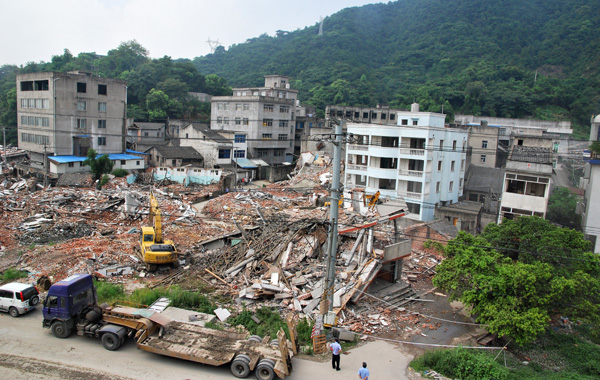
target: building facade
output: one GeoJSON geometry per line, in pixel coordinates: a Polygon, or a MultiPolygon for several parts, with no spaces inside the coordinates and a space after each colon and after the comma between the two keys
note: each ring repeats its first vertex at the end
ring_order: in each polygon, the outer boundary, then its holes
{"type": "Polygon", "coordinates": [[[204,157],[204,168],[227,167],[235,164],[236,160],[246,158],[247,145],[246,140],[246,134],[239,132],[228,132],[222,131],[219,133],[209,128],[209,125],[198,123],[190,123],[180,130],[180,145],[193,147],[197,151],[204,157]]]}
{"type": "Polygon", "coordinates": [[[16,80],[17,96],[18,142],[20,148],[26,150],[30,153],[32,168],[41,169],[48,166],[46,156],[85,156],[90,147],[100,154],[121,153],[125,150],[126,109],[127,83],[122,80],[96,77],[88,73],[74,72],[67,73],[49,72],[18,74],[16,80]]]}
{"type": "MultiPolygon", "coordinates": [[[[600,253],[600,213],[595,211],[600,203],[600,155],[594,152],[590,152],[590,157],[586,159],[586,163],[582,180],[582,187],[585,191],[584,196],[582,218],[582,227],[585,237],[592,242],[594,253],[600,253]]],[[[590,135],[590,143],[600,141],[600,115],[592,119],[590,135]]]]}
{"type": "Polygon", "coordinates": [[[419,112],[418,104],[413,104],[411,111],[398,112],[395,116],[398,125],[388,125],[353,123],[347,123],[347,133],[353,136],[353,141],[346,145],[346,170],[344,180],[346,189],[359,188],[365,189],[365,194],[381,193],[380,198],[404,198],[411,216],[423,221],[430,221],[434,219],[436,206],[442,206],[456,203],[463,192],[466,163],[467,131],[459,129],[445,128],[445,114],[426,112],[419,112]]]}
{"type": "Polygon", "coordinates": [[[247,150],[248,158],[259,158],[270,164],[289,162],[293,160],[295,130],[295,121],[296,107],[300,105],[297,99],[298,91],[290,88],[288,77],[276,75],[265,75],[265,87],[247,88],[233,88],[233,96],[220,96],[211,98],[211,129],[218,131],[238,132],[247,136],[247,150]]]}

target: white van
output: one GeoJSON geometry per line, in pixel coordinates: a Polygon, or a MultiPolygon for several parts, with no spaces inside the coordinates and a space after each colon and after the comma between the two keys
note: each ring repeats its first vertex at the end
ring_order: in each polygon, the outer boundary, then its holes
{"type": "Polygon", "coordinates": [[[16,317],[29,311],[33,310],[40,301],[38,291],[33,285],[14,282],[0,286],[0,311],[7,311],[12,317],[16,317]]]}

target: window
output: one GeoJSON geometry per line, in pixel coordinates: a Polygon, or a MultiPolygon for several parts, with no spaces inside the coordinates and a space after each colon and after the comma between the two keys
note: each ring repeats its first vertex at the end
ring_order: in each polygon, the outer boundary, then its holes
{"type": "Polygon", "coordinates": [[[287,141],[288,139],[288,135],[286,134],[279,134],[278,136],[278,140],[281,141],[287,141]]]}
{"type": "Polygon", "coordinates": [[[140,160],[136,161],[136,166],[140,166],[140,161],[138,161],[140,160]]]}
{"type": "Polygon", "coordinates": [[[74,162],[69,162],[68,165],[68,167],[74,167],[74,162]]]}
{"type": "Polygon", "coordinates": [[[242,105],[238,103],[236,103],[235,108],[236,111],[240,111],[242,109],[242,105]]]}
{"type": "Polygon", "coordinates": [[[279,127],[288,127],[289,125],[289,121],[285,120],[280,120],[279,123],[279,127]]]}
{"type": "Polygon", "coordinates": [[[49,88],[49,81],[47,80],[36,80],[34,84],[34,90],[39,91],[47,91],[49,88]]]}
{"type": "Polygon", "coordinates": [[[80,82],[78,82],[77,85],[77,92],[80,93],[86,93],[86,83],[80,82]]]}
{"type": "Polygon", "coordinates": [[[219,110],[223,110],[223,103],[217,103],[217,109],[219,110]]]}
{"type": "Polygon", "coordinates": [[[273,112],[274,108],[274,105],[272,104],[264,104],[263,107],[263,111],[268,112],[273,112]]]}
{"type": "Polygon", "coordinates": [[[98,95],[107,95],[107,85],[103,84],[98,84],[98,95]]]}
{"type": "Polygon", "coordinates": [[[98,120],[98,126],[99,130],[101,128],[106,128],[106,120],[98,120]]]}
{"type": "Polygon", "coordinates": [[[464,171],[465,169],[465,160],[463,160],[465,159],[461,160],[461,171],[464,171]]]}
{"type": "Polygon", "coordinates": [[[267,157],[268,155],[268,150],[266,149],[257,149],[257,157],[262,158],[267,157]]]}
{"type": "Polygon", "coordinates": [[[223,117],[217,117],[217,122],[218,124],[222,124],[223,119],[221,118],[223,117]]]}
{"type": "Polygon", "coordinates": [[[249,125],[249,119],[247,118],[243,118],[243,125],[249,125]]]}
{"type": "Polygon", "coordinates": [[[263,126],[273,126],[273,120],[271,119],[263,119],[263,126]]]}
{"type": "Polygon", "coordinates": [[[441,171],[442,169],[442,161],[438,161],[438,169],[436,170],[441,171]]]}
{"type": "Polygon", "coordinates": [[[87,120],[85,119],[77,119],[77,123],[76,128],[80,129],[82,128],[86,128],[87,126],[87,120]]]}
{"type": "Polygon", "coordinates": [[[381,115],[381,119],[383,120],[387,120],[387,115],[386,113],[382,113],[381,115]]]}
{"type": "Polygon", "coordinates": [[[395,120],[395,114],[391,113],[393,114],[390,114],[390,119],[391,121],[395,120]]]}
{"type": "Polygon", "coordinates": [[[449,192],[452,192],[453,190],[453,181],[450,181],[449,186],[449,192]]]}
{"type": "Polygon", "coordinates": [[[87,105],[85,101],[78,101],[77,103],[77,107],[78,111],[86,111],[87,105]]]}
{"type": "Polygon", "coordinates": [[[177,160],[176,159],[172,159],[172,166],[175,166],[173,167],[177,166],[177,160]]]}
{"type": "Polygon", "coordinates": [[[369,115],[369,113],[367,112],[363,112],[363,117],[364,119],[368,119],[369,115]]]}
{"type": "Polygon", "coordinates": [[[245,158],[245,151],[243,150],[237,150],[237,148],[234,152],[234,157],[237,158],[245,158]]]}
{"type": "Polygon", "coordinates": [[[106,144],[106,137],[98,137],[97,142],[98,140],[98,145],[101,146],[105,146],[106,144]]]}
{"type": "Polygon", "coordinates": [[[241,118],[237,117],[235,119],[235,125],[241,125],[241,118]]]}
{"type": "Polygon", "coordinates": [[[482,148],[484,148],[484,149],[488,147],[488,142],[487,140],[483,140],[482,143],[482,148]]]}
{"type": "Polygon", "coordinates": [[[218,156],[219,159],[225,159],[230,158],[231,150],[229,149],[219,149],[218,156]]]}
{"type": "Polygon", "coordinates": [[[453,140],[452,150],[455,151],[457,146],[457,141],[455,140],[453,140]]]}
{"type": "Polygon", "coordinates": [[[126,160],[120,160],[121,165],[126,165],[126,160]]]}
{"type": "Polygon", "coordinates": [[[480,157],[480,161],[481,163],[485,163],[486,161],[486,155],[481,155],[480,157]]]}
{"type": "Polygon", "coordinates": [[[245,143],[246,141],[246,136],[244,135],[235,135],[234,142],[237,143],[245,143]]]}
{"type": "Polygon", "coordinates": [[[229,103],[223,103],[223,106],[224,110],[228,110],[229,108],[229,103]]]}
{"type": "Polygon", "coordinates": [[[417,126],[418,124],[418,120],[412,120],[412,124],[413,126],[417,126]]]}
{"type": "Polygon", "coordinates": [[[268,140],[272,139],[272,134],[270,133],[263,133],[262,135],[262,139],[264,140],[268,140]]]}
{"type": "Polygon", "coordinates": [[[21,91],[33,91],[33,81],[21,81],[20,83],[21,91]]]}
{"type": "Polygon", "coordinates": [[[408,119],[402,119],[401,121],[401,125],[408,125],[408,119]]]}
{"type": "Polygon", "coordinates": [[[98,105],[98,111],[101,112],[106,112],[107,107],[107,103],[105,102],[99,102],[98,105]]]}
{"type": "Polygon", "coordinates": [[[249,110],[249,104],[243,104],[243,110],[249,110]]]}
{"type": "Polygon", "coordinates": [[[441,182],[438,181],[436,184],[436,193],[439,193],[441,188],[441,182]]]}
{"type": "Polygon", "coordinates": [[[455,171],[455,161],[451,161],[451,171],[455,171]]]}
{"type": "Polygon", "coordinates": [[[439,146],[439,150],[442,151],[444,150],[444,140],[440,140],[439,146]]]}
{"type": "Polygon", "coordinates": [[[275,149],[273,155],[276,157],[280,157],[284,156],[285,152],[285,150],[283,149],[275,149]]]}
{"type": "Polygon", "coordinates": [[[463,179],[461,179],[463,178],[459,179],[459,189],[462,189],[463,187],[463,179]]]}
{"type": "Polygon", "coordinates": [[[290,109],[290,107],[288,106],[280,106],[280,113],[289,113],[290,109]]]}
{"type": "Polygon", "coordinates": [[[227,125],[229,124],[229,117],[224,117],[224,119],[223,123],[227,125]]]}

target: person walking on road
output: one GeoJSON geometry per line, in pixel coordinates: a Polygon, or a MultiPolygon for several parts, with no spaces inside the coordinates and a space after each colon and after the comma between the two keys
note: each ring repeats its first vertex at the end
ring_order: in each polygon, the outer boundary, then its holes
{"type": "Polygon", "coordinates": [[[367,363],[365,362],[363,362],[361,367],[358,372],[359,379],[364,380],[368,380],[369,378],[369,370],[365,367],[367,367],[367,363]]]}
{"type": "Polygon", "coordinates": [[[330,348],[332,352],[332,368],[338,371],[340,370],[340,356],[342,349],[342,348],[339,342],[339,339],[336,338],[334,343],[330,344],[330,348]]]}

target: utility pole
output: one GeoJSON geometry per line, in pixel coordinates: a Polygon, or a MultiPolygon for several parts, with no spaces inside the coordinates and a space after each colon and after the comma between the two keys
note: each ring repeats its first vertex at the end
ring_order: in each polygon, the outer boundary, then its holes
{"type": "Polygon", "coordinates": [[[44,187],[47,187],[48,183],[49,168],[48,165],[47,151],[46,149],[47,147],[45,143],[44,146],[44,166],[45,170],[44,179],[44,187]]]}
{"type": "MultiPolygon", "coordinates": [[[[327,258],[327,279],[324,293],[326,294],[328,302],[328,311],[333,311],[333,298],[335,283],[335,268],[337,252],[338,218],[340,194],[340,179],[341,161],[342,139],[342,125],[343,121],[335,121],[336,125],[334,130],[335,138],[334,142],[333,171],[331,190],[330,215],[330,221],[327,258]]],[[[328,324],[333,324],[332,321],[327,321],[328,324]]]]}
{"type": "Polygon", "coordinates": [[[8,168],[8,162],[6,152],[6,135],[5,137],[6,127],[3,126],[2,128],[3,132],[3,143],[4,163],[2,167],[3,170],[8,168]]]}

